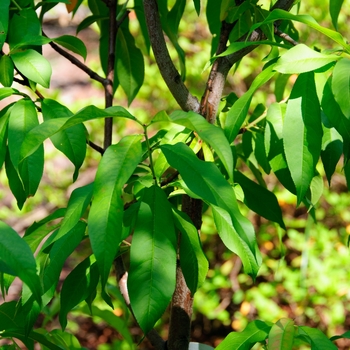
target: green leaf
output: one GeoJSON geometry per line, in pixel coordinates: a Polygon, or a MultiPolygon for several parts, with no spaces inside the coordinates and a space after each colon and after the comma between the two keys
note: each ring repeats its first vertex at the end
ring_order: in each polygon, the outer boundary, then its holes
{"type": "Polygon", "coordinates": [[[25,35],[20,42],[13,46],[11,52],[17,51],[19,48],[23,48],[25,47],[30,48],[30,46],[42,46],[47,44],[51,42],[52,40],[48,38],[41,35],[37,35],[35,36],[28,34],[29,35],[25,35]]]}
{"type": "Polygon", "coordinates": [[[8,55],[3,55],[0,59],[0,83],[5,87],[11,87],[12,83],[13,83],[14,73],[14,67],[13,63],[11,59],[8,55]]]}
{"type": "Polygon", "coordinates": [[[128,280],[128,288],[132,310],[142,330],[147,333],[152,329],[154,325],[164,312],[170,301],[175,288],[176,278],[176,247],[177,239],[174,227],[171,207],[164,192],[158,186],[153,186],[149,188],[145,188],[140,207],[130,250],[130,268],[128,280]]]}
{"type": "Polygon", "coordinates": [[[32,101],[23,99],[16,102],[13,106],[10,113],[8,129],[8,144],[11,160],[14,167],[18,172],[23,184],[25,191],[27,197],[32,196],[35,194],[40,182],[43,173],[44,161],[44,153],[43,146],[39,147],[33,154],[22,162],[19,162],[21,145],[25,137],[29,131],[38,125],[38,119],[35,107],[32,101]]]}
{"type": "Polygon", "coordinates": [[[297,74],[316,70],[340,59],[340,56],[327,54],[323,54],[311,49],[307,46],[303,44],[300,44],[293,47],[281,56],[273,68],[280,73],[289,74],[297,74]]]}
{"type": "Polygon", "coordinates": [[[330,340],[332,341],[337,340],[342,338],[349,339],[350,339],[350,331],[347,331],[341,335],[331,337],[330,340]]]}
{"type": "Polygon", "coordinates": [[[8,122],[10,113],[11,105],[7,106],[0,111],[0,170],[5,160],[7,149],[7,142],[8,126],[8,122]]]}
{"type": "Polygon", "coordinates": [[[232,143],[238,134],[241,127],[246,117],[253,95],[257,89],[271,79],[275,73],[273,70],[275,66],[270,65],[259,74],[254,80],[252,84],[246,93],[239,98],[233,105],[227,115],[224,130],[229,143],[232,143]]]}
{"type": "Polygon", "coordinates": [[[181,268],[185,278],[188,287],[193,295],[205,280],[209,267],[208,261],[203,251],[200,240],[199,235],[197,230],[187,215],[173,208],[173,214],[176,228],[181,232],[180,247],[180,260],[181,268]]]}
{"type": "Polygon", "coordinates": [[[335,29],[338,30],[338,18],[341,8],[343,4],[344,0],[330,0],[329,3],[329,11],[332,19],[332,23],[335,29]]]}
{"type": "MultiPolygon", "coordinates": [[[[82,348],[78,340],[74,335],[59,329],[54,329],[49,332],[48,334],[46,330],[43,331],[45,332],[43,336],[44,338],[49,340],[54,344],[58,345],[59,349],[74,350],[78,350],[82,349],[82,348]]],[[[51,350],[51,345],[42,344],[47,346],[47,348],[51,350]]]]}
{"type": "Polygon", "coordinates": [[[242,187],[244,194],[244,203],[253,211],[267,219],[277,223],[282,227],[280,228],[286,229],[283,220],[282,212],[277,199],[274,193],[259,185],[245,176],[241,172],[235,171],[234,177],[238,184],[242,187]]]}
{"type": "Polygon", "coordinates": [[[350,120],[350,59],[342,58],[335,66],[333,72],[332,85],[332,89],[334,97],[340,108],[343,114],[350,120]]]}
{"type": "Polygon", "coordinates": [[[347,160],[350,156],[350,120],[344,116],[341,110],[339,105],[335,99],[331,88],[332,84],[332,77],[330,77],[324,87],[323,92],[321,104],[323,110],[326,115],[329,122],[339,133],[342,136],[344,145],[343,147],[344,151],[344,155],[347,160]]]}
{"type": "MultiPolygon", "coordinates": [[[[247,249],[240,250],[240,258],[247,263],[244,267],[247,273],[255,277],[260,263],[260,253],[257,248],[255,235],[253,225],[240,213],[234,191],[230,185],[224,178],[214,163],[201,161],[196,156],[191,149],[181,142],[174,145],[164,145],[160,147],[167,159],[170,166],[178,170],[183,180],[193,194],[202,199],[213,207],[219,207],[217,216],[218,220],[217,225],[225,231],[220,232],[219,227],[217,228],[222,239],[231,239],[231,235],[236,239],[242,241],[247,249]],[[222,223],[220,215],[223,216],[225,211],[227,215],[227,225],[222,223]]],[[[224,243],[229,245],[229,249],[235,249],[228,241],[224,243]]]]}
{"type": "Polygon", "coordinates": [[[49,120],[39,125],[28,133],[27,134],[23,142],[21,150],[21,157],[23,159],[29,156],[48,138],[60,131],[66,130],[71,127],[92,119],[111,117],[122,117],[137,121],[127,110],[119,106],[115,106],[102,110],[94,106],[88,106],[83,109],[74,115],[70,117],[56,118],[52,120],[49,120]]]}
{"type": "Polygon", "coordinates": [[[76,33],[78,34],[80,31],[88,27],[92,24],[100,20],[104,19],[108,19],[109,18],[103,15],[92,15],[84,18],[83,20],[77,27],[76,33]]]}
{"type": "Polygon", "coordinates": [[[200,15],[200,5],[201,7],[200,2],[200,0],[193,0],[195,8],[196,11],[198,16],[200,15]]]}
{"type": "Polygon", "coordinates": [[[33,7],[24,8],[24,5],[22,10],[14,14],[11,20],[9,25],[8,38],[8,42],[11,50],[15,48],[17,44],[24,43],[26,38],[41,36],[41,25],[37,15],[33,7]]]}
{"type": "Polygon", "coordinates": [[[90,256],[85,259],[73,269],[65,279],[63,283],[60,295],[60,306],[59,319],[62,329],[64,330],[67,324],[67,313],[71,310],[82,301],[86,299],[89,293],[90,279],[91,275],[90,274],[94,263],[97,268],[97,264],[92,262],[92,257],[90,256]]]}
{"type": "Polygon", "coordinates": [[[141,50],[136,47],[134,38],[130,33],[128,28],[121,27],[117,34],[116,51],[116,74],[121,85],[128,98],[129,106],[134,99],[143,83],[144,77],[144,62],[141,50]]]}
{"type": "Polygon", "coordinates": [[[312,349],[317,350],[336,350],[337,348],[327,337],[323,332],[316,328],[313,328],[305,326],[299,326],[298,329],[298,337],[299,337],[310,344],[312,349]]]}
{"type": "Polygon", "coordinates": [[[187,128],[196,132],[202,140],[212,146],[222,162],[231,180],[233,180],[233,157],[231,149],[226,137],[222,130],[218,127],[209,123],[204,117],[200,115],[191,111],[190,112],[176,111],[170,115],[171,120],[175,123],[185,126],[187,128]]]}
{"type": "Polygon", "coordinates": [[[293,347],[294,336],[295,330],[294,321],[290,319],[286,318],[282,318],[273,325],[269,333],[268,339],[268,343],[269,349],[274,350],[291,350],[293,347]]]}
{"type": "Polygon", "coordinates": [[[74,36],[68,35],[64,35],[56,38],[53,38],[52,41],[61,46],[79,55],[85,60],[86,60],[87,54],[87,50],[85,44],[78,38],[74,36]]]}
{"type": "Polygon", "coordinates": [[[338,163],[342,154],[343,148],[343,144],[342,139],[340,135],[335,128],[328,129],[324,127],[323,130],[321,157],[325,172],[328,181],[329,187],[331,182],[331,178],[335,171],[337,163],[338,163]]]}
{"type": "Polygon", "coordinates": [[[55,240],[59,239],[67,233],[80,221],[90,202],[92,197],[93,191],[93,183],[89,184],[79,188],[76,188],[72,193],[70,197],[65,215],[60,228],[55,238],[55,240]]]}
{"type": "Polygon", "coordinates": [[[253,25],[250,29],[250,33],[251,33],[262,25],[270,23],[273,23],[278,20],[291,20],[297,21],[303,23],[325,35],[340,45],[349,53],[350,51],[350,47],[344,39],[342,35],[334,31],[319,25],[314,18],[309,15],[295,15],[286,11],[280,9],[276,9],[271,12],[263,22],[257,23],[253,25]]]}
{"type": "Polygon", "coordinates": [[[30,289],[33,295],[38,302],[41,303],[41,293],[42,295],[41,284],[38,276],[36,273],[36,265],[34,257],[27,243],[9,226],[3,222],[0,221],[0,269],[1,271],[14,276],[18,276],[30,289]]]}
{"type": "MultiPolygon", "coordinates": [[[[50,137],[52,142],[56,148],[66,155],[69,160],[75,165],[75,171],[73,175],[73,181],[75,181],[78,175],[79,170],[85,159],[86,151],[86,129],[83,124],[79,124],[58,132],[50,137]]],[[[54,100],[48,99],[44,99],[42,102],[42,112],[44,120],[45,121],[58,118],[69,118],[74,114],[67,108],[54,100]]]]}
{"type": "Polygon", "coordinates": [[[86,227],[86,223],[78,222],[73,229],[69,231],[66,235],[62,237],[53,243],[49,253],[48,259],[49,263],[46,265],[41,273],[43,276],[43,283],[44,291],[43,302],[45,306],[51,299],[53,295],[59,279],[63,266],[65,262],[69,256],[75,249],[80,243],[84,236],[86,227]]]}
{"type": "Polygon", "coordinates": [[[10,0],[4,0],[0,2],[0,49],[1,51],[6,38],[8,30],[9,16],[9,10],[10,0]]]}
{"type": "Polygon", "coordinates": [[[26,50],[10,54],[17,69],[26,77],[30,80],[35,82],[41,85],[46,88],[49,88],[52,71],[49,61],[37,52],[31,49],[26,50]]]}
{"type": "Polygon", "coordinates": [[[12,95],[19,92],[18,91],[18,90],[7,87],[3,88],[0,88],[0,100],[1,100],[12,95]]]}
{"type": "Polygon", "coordinates": [[[134,1],[135,5],[134,8],[140,27],[142,35],[144,39],[146,50],[149,55],[150,49],[150,41],[144,13],[143,1],[141,0],[136,0],[134,1]]]}
{"type": "Polygon", "coordinates": [[[11,191],[15,197],[17,201],[17,205],[20,210],[21,210],[26,200],[26,194],[21,180],[19,176],[17,171],[12,163],[8,148],[7,146],[6,150],[5,163],[5,167],[6,173],[11,191]]]}
{"type": "Polygon", "coordinates": [[[262,342],[266,339],[271,328],[271,325],[266,323],[259,320],[255,320],[257,321],[250,322],[245,329],[241,332],[231,332],[220,344],[215,350],[233,350],[231,349],[240,350],[248,350],[252,348],[257,342],[262,342]]]}
{"type": "Polygon", "coordinates": [[[141,146],[141,136],[125,136],[118,144],[110,146],[106,151],[98,167],[94,184],[93,199],[88,219],[89,235],[93,252],[96,258],[101,276],[101,280],[103,291],[107,280],[110,269],[118,250],[122,235],[123,207],[122,193],[123,187],[141,160],[142,151],[141,146]]]}
{"type": "Polygon", "coordinates": [[[322,137],[321,117],[319,104],[314,79],[314,73],[302,73],[297,79],[292,90],[287,106],[283,129],[283,136],[285,153],[288,166],[297,191],[297,200],[300,204],[305,195],[315,174],[315,168],[320,156],[322,137]]]}

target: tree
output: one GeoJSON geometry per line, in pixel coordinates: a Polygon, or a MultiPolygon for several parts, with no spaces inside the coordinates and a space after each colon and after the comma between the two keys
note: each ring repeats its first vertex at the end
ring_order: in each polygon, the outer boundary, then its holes
{"type": "MultiPolygon", "coordinates": [[[[322,190],[317,165],[321,159],[329,183],[341,158],[345,175],[349,182],[350,105],[349,66],[350,47],[339,32],[320,26],[311,16],[298,14],[293,0],[276,0],[268,9],[253,1],[192,1],[198,16],[204,15],[201,6],[205,7],[208,27],[212,35],[210,69],[201,99],[194,96],[185,85],[186,72],[185,53],[179,43],[179,24],[184,15],[186,0],[172,2],[149,0],[120,3],[115,0],[89,0],[87,4],[91,14],[78,25],[78,32],[96,22],[100,35],[100,58],[103,75],[92,70],[68,51],[86,58],[86,46],[76,36],[46,37],[42,27],[46,13],[60,2],[66,3],[68,11],[76,12],[83,1],[2,0],[0,6],[0,45],[2,49],[0,64],[1,99],[17,95],[19,100],[7,104],[0,113],[0,166],[4,165],[11,190],[21,209],[29,196],[35,195],[42,177],[44,164],[43,142],[47,139],[74,164],[73,182],[77,179],[89,146],[102,155],[94,182],[74,190],[65,208],[60,208],[28,228],[22,237],[4,222],[0,222],[0,282],[4,295],[17,275],[24,283],[20,303],[4,302],[0,307],[3,317],[0,321],[1,337],[19,338],[30,349],[35,341],[50,349],[74,348],[74,338],[62,331],[43,332],[33,328],[37,318],[59,289],[61,306],[59,318],[63,331],[67,324],[67,314],[84,299],[92,312],[97,292],[111,308],[113,304],[108,284],[111,267],[115,268],[121,293],[141,329],[156,349],[189,349],[193,296],[206,277],[208,265],[199,237],[204,208],[210,207],[219,236],[227,247],[241,258],[245,272],[255,279],[262,263],[252,223],[242,214],[236,196],[236,183],[243,189],[245,206],[285,229],[282,213],[275,194],[267,189],[263,174],[274,174],[283,186],[296,196],[298,205],[303,203],[316,221],[314,207],[322,190]],[[49,45],[100,84],[105,91],[105,109],[87,106],[76,113],[53,99],[45,98],[42,88],[50,88],[51,64],[42,54],[42,45],[49,45]],[[145,58],[150,54],[150,47],[166,85],[181,109],[170,113],[161,110],[145,125],[124,107],[112,105],[114,93],[121,86],[131,104],[143,83],[145,58]],[[220,109],[225,81],[230,70],[259,45],[268,45],[271,50],[248,90],[241,96],[225,95],[226,106],[220,109]],[[294,22],[300,22],[329,38],[332,46],[320,51],[298,43],[294,22]],[[261,112],[249,113],[254,92],[274,79],[279,79],[275,102],[266,104],[261,112]],[[92,252],[76,265],[58,289],[58,280],[65,261],[82,242],[88,239],[92,252]],[[113,118],[125,118],[142,127],[143,135],[126,135],[117,143],[112,142],[113,118]],[[103,147],[96,144],[93,135],[89,135],[84,123],[97,118],[105,119],[103,147]],[[168,340],[164,341],[153,328],[171,301],[171,308],[168,340]],[[132,10],[136,14],[144,43],[141,51],[130,30],[128,16],[132,10]],[[180,72],[176,67],[169,53],[164,34],[176,51],[180,72]],[[287,99],[285,89],[288,78],[292,74],[297,77],[287,99]],[[237,166],[238,159],[247,165],[250,173],[248,178],[237,166]],[[14,82],[21,84],[23,89],[12,88],[14,82]],[[129,267],[125,268],[125,257],[130,257],[129,267]]],[[[250,348],[257,342],[268,343],[269,349],[291,347],[295,338],[318,347],[320,343],[335,349],[334,344],[318,330],[294,325],[293,320],[280,320],[274,325],[260,321],[251,322],[242,334],[231,333],[217,349],[250,348]]],[[[335,30],[342,1],[331,0],[330,12],[335,30]]]]}

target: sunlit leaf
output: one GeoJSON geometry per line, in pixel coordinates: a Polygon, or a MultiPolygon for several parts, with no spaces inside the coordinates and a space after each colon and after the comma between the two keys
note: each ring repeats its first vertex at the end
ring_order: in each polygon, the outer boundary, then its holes
{"type": "Polygon", "coordinates": [[[330,0],[329,3],[329,11],[332,19],[332,23],[335,29],[338,30],[338,17],[342,7],[344,0],[330,0]]]}
{"type": "Polygon", "coordinates": [[[300,44],[293,47],[283,54],[277,62],[274,67],[274,69],[281,73],[286,74],[295,74],[313,71],[324,66],[328,64],[339,60],[340,56],[335,55],[323,54],[311,49],[307,46],[303,44],[300,44]]]}
{"type": "Polygon", "coordinates": [[[128,288],[132,310],[139,324],[143,331],[147,333],[152,329],[157,320],[161,317],[169,303],[175,288],[176,276],[176,245],[177,239],[173,222],[171,207],[164,192],[157,186],[153,186],[149,188],[145,188],[140,207],[131,246],[130,257],[130,268],[128,282],[128,288]]]}
{"type": "Polygon", "coordinates": [[[41,55],[36,51],[32,49],[28,49],[26,50],[17,52],[10,54],[16,68],[26,77],[31,80],[41,85],[46,88],[49,88],[52,71],[51,65],[48,60],[41,55]]]}
{"type": "Polygon", "coordinates": [[[298,203],[300,203],[307,191],[314,176],[317,162],[320,156],[322,137],[321,117],[319,104],[314,79],[314,73],[302,73],[296,81],[292,90],[287,106],[283,129],[283,140],[287,163],[293,180],[296,187],[298,203]]]}
{"type": "Polygon", "coordinates": [[[93,199],[88,219],[88,223],[89,235],[93,252],[96,258],[101,276],[101,282],[104,290],[112,263],[118,251],[122,235],[123,209],[122,190],[125,183],[133,173],[141,158],[141,136],[126,136],[117,144],[109,147],[104,154],[97,171],[94,184],[93,199]]]}
{"type": "Polygon", "coordinates": [[[350,59],[342,58],[335,66],[333,72],[332,85],[332,89],[334,97],[340,108],[343,114],[350,120],[350,59]]]}
{"type": "Polygon", "coordinates": [[[87,54],[87,50],[85,44],[78,38],[74,36],[68,35],[64,35],[59,37],[51,39],[51,40],[57,44],[62,46],[67,49],[79,55],[85,60],[86,60],[87,54]]]}
{"type": "Polygon", "coordinates": [[[336,350],[337,348],[327,336],[320,330],[316,328],[312,328],[307,326],[299,326],[298,329],[298,337],[310,344],[312,349],[323,350],[336,350]]]}
{"type": "Polygon", "coordinates": [[[290,319],[286,318],[282,318],[273,325],[269,333],[268,340],[269,348],[276,350],[291,350],[293,347],[294,336],[295,330],[294,321],[290,319]]]}

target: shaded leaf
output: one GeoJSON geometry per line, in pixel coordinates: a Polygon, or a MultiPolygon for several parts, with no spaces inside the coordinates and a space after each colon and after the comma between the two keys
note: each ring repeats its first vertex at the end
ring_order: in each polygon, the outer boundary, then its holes
{"type": "Polygon", "coordinates": [[[282,212],[277,199],[274,193],[259,185],[245,176],[241,173],[235,170],[235,181],[242,187],[244,194],[244,203],[253,211],[267,219],[277,223],[282,227],[280,228],[286,229],[283,220],[282,212]]]}
{"type": "Polygon", "coordinates": [[[341,8],[343,4],[344,0],[330,0],[329,3],[329,11],[332,19],[332,23],[335,29],[338,30],[338,18],[341,8]]]}
{"type": "Polygon", "coordinates": [[[175,288],[176,278],[176,247],[177,239],[173,223],[172,212],[170,205],[164,192],[157,186],[153,186],[149,188],[145,188],[141,202],[130,251],[130,268],[128,280],[128,288],[132,310],[140,326],[145,333],[149,332],[168,306],[175,288]]]}
{"type": "Polygon", "coordinates": [[[119,82],[128,98],[129,106],[134,99],[143,83],[144,77],[144,62],[142,52],[135,46],[135,41],[128,28],[121,27],[117,34],[116,51],[116,72],[119,82]]]}
{"type": "Polygon", "coordinates": [[[42,295],[41,284],[38,276],[36,273],[36,265],[34,257],[27,243],[9,226],[3,222],[0,221],[0,270],[5,273],[15,276],[17,276],[29,287],[35,298],[41,304],[41,293],[42,295]]]}
{"type": "MultiPolygon", "coordinates": [[[[68,157],[67,158],[75,165],[75,171],[73,175],[73,181],[75,181],[78,175],[79,170],[84,161],[86,153],[86,129],[83,124],[78,124],[58,132],[51,136],[50,138],[55,147],[68,157]]],[[[50,99],[44,99],[42,102],[42,112],[44,120],[45,121],[58,118],[68,118],[74,115],[69,109],[55,101],[50,99]]]]}
{"type": "Polygon", "coordinates": [[[4,0],[0,2],[0,49],[1,51],[6,38],[8,30],[9,18],[9,10],[10,0],[4,0]]]}
{"type": "Polygon", "coordinates": [[[311,345],[312,349],[319,350],[336,350],[337,348],[331,341],[323,332],[316,328],[313,328],[305,326],[299,326],[298,329],[298,337],[299,337],[311,345]]]}
{"type": "Polygon", "coordinates": [[[14,76],[14,67],[13,63],[11,59],[8,55],[3,55],[0,59],[0,83],[5,87],[9,87],[12,85],[14,76]]]}
{"type": "Polygon", "coordinates": [[[173,208],[174,219],[176,228],[181,232],[180,245],[180,260],[181,268],[185,278],[188,287],[193,295],[205,280],[209,267],[208,261],[203,251],[197,229],[193,224],[187,215],[173,208]]]}
{"type": "Polygon", "coordinates": [[[0,170],[5,160],[7,149],[7,139],[8,123],[10,112],[11,105],[7,106],[0,111],[0,170]]]}
{"type": "Polygon", "coordinates": [[[122,235],[123,209],[122,191],[123,187],[136,168],[141,159],[142,152],[141,147],[141,136],[125,136],[118,144],[110,146],[106,151],[98,167],[94,184],[93,199],[88,219],[89,235],[93,252],[96,258],[101,276],[101,280],[103,291],[107,280],[110,269],[118,250],[122,235]]]}
{"type": "Polygon", "coordinates": [[[81,21],[77,27],[76,33],[78,34],[80,31],[88,27],[92,24],[100,20],[104,19],[108,19],[109,18],[103,15],[92,15],[84,18],[82,22],[81,21]]]}
{"type": "Polygon", "coordinates": [[[287,163],[294,183],[296,187],[298,203],[300,203],[305,195],[315,174],[315,168],[320,155],[322,138],[323,130],[322,132],[320,109],[314,79],[314,73],[302,73],[297,79],[292,90],[287,106],[283,129],[283,140],[287,163]]]}

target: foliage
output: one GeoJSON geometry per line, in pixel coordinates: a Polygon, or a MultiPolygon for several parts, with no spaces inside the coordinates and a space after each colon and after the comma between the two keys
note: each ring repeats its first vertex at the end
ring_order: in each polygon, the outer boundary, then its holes
{"type": "MultiPolygon", "coordinates": [[[[22,237],[5,222],[0,222],[0,282],[2,293],[6,294],[15,277],[23,281],[20,301],[1,303],[0,337],[21,340],[29,350],[38,342],[45,349],[75,349],[81,347],[76,338],[66,331],[68,314],[74,309],[100,317],[122,335],[128,348],[134,348],[133,340],[126,326],[129,308],[138,325],[155,348],[183,349],[194,348],[189,339],[193,297],[206,280],[209,265],[203,239],[198,233],[205,214],[210,212],[223,245],[241,259],[245,273],[255,281],[262,263],[262,255],[253,223],[245,215],[247,208],[275,224],[280,233],[288,227],[275,193],[268,188],[267,175],[271,176],[296,198],[297,205],[304,205],[309,215],[308,222],[317,221],[316,207],[323,193],[323,171],[330,185],[339,162],[349,185],[350,173],[350,45],[336,29],[342,1],[331,0],[329,5],[334,31],[319,24],[310,15],[298,14],[292,1],[279,0],[268,9],[253,1],[215,1],[190,3],[199,17],[204,15],[212,35],[210,73],[200,102],[186,87],[186,57],[179,30],[187,6],[186,1],[158,2],[151,0],[128,2],[89,0],[86,5],[90,12],[78,25],[77,32],[94,25],[99,34],[100,69],[94,72],[76,56],[86,61],[88,51],[82,40],[70,35],[48,38],[43,30],[44,17],[61,1],[74,16],[83,1],[64,1],[4,0],[0,5],[0,45],[2,49],[0,61],[0,99],[6,101],[0,113],[0,164],[20,210],[36,194],[44,172],[45,157],[44,146],[47,140],[73,164],[72,181],[76,181],[87,156],[87,146],[101,154],[94,181],[74,189],[64,208],[56,208],[50,215],[30,225],[22,237]],[[42,55],[44,45],[49,45],[105,88],[105,108],[89,105],[76,112],[54,99],[48,98],[52,69],[49,60],[42,55]],[[160,110],[144,119],[124,107],[113,105],[113,95],[122,88],[130,106],[145,82],[145,66],[152,58],[150,47],[169,91],[180,106],[182,111],[160,110]],[[240,69],[239,61],[259,45],[271,48],[246,91],[240,96],[224,93],[224,85],[230,68],[240,69]],[[293,23],[302,23],[327,38],[329,46],[322,51],[296,42],[298,34],[293,23]],[[35,326],[39,316],[55,308],[56,292],[59,296],[59,320],[62,330],[35,326]],[[140,132],[124,135],[115,143],[112,137],[113,123],[119,119],[133,123],[140,132]],[[154,328],[171,301],[172,305],[167,346],[154,328]],[[275,101],[260,105],[253,102],[258,92],[273,81],[275,85],[275,101]],[[60,286],[60,276],[67,259],[84,245],[85,251],[60,286]],[[101,118],[105,123],[103,147],[98,145],[93,132],[89,133],[87,124],[101,118]],[[108,306],[123,305],[123,317],[117,318],[111,310],[98,306],[98,294],[108,306]],[[176,58],[171,59],[163,35],[163,30],[173,47],[176,58]],[[139,28],[137,35],[131,28],[130,13],[135,13],[139,28]],[[110,282],[112,265],[115,269],[120,292],[110,282]],[[180,73],[172,62],[178,61],[180,73]]],[[[332,341],[340,337],[348,338],[348,333],[329,339],[318,329],[295,324],[289,317],[274,322],[253,320],[242,332],[231,332],[217,349],[249,349],[258,342],[268,349],[290,349],[303,343],[314,349],[336,348],[332,341]]]]}

